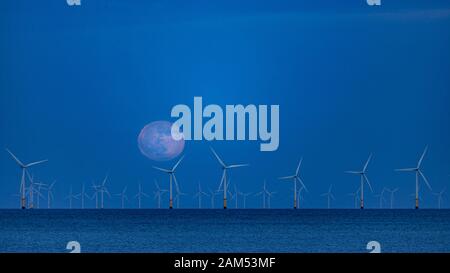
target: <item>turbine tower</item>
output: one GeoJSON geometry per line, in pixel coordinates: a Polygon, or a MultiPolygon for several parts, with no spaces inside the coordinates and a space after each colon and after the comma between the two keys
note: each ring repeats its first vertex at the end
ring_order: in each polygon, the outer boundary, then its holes
{"type": "Polygon", "coordinates": [[[279,179],[283,180],[288,179],[293,179],[294,185],[294,209],[297,209],[297,180],[303,188],[307,191],[307,189],[299,175],[299,172],[300,168],[303,158],[301,158],[298,164],[295,174],[290,176],[280,177],[279,179]]]}
{"type": "Polygon", "coordinates": [[[46,160],[42,160],[26,164],[22,163],[9,149],[5,149],[11,156],[15,161],[21,169],[22,171],[20,186],[20,192],[21,196],[20,203],[21,208],[24,209],[26,208],[26,195],[25,187],[26,189],[25,172],[26,174],[28,168],[48,161],[46,158],[46,160]]]}
{"type": "Polygon", "coordinates": [[[211,146],[211,150],[214,155],[221,166],[223,173],[219,187],[219,191],[223,184],[223,208],[226,209],[227,207],[227,199],[228,187],[227,174],[227,170],[230,169],[247,166],[250,164],[238,164],[226,165],[224,162],[218,155],[212,147],[211,146]]]}
{"type": "Polygon", "coordinates": [[[360,188],[358,188],[355,192],[351,193],[348,194],[348,195],[353,197],[354,199],[354,208],[357,208],[358,199],[359,191],[360,193],[360,188]]]}
{"type": "Polygon", "coordinates": [[[368,165],[371,159],[372,155],[373,154],[370,154],[364,166],[362,171],[348,171],[345,173],[355,174],[360,176],[360,208],[363,209],[364,209],[364,183],[365,181],[368,185],[372,193],[373,191],[372,187],[368,179],[366,174],[368,165]]]}
{"type": "Polygon", "coordinates": [[[328,190],[329,191],[320,195],[323,197],[327,197],[327,208],[330,209],[331,201],[332,200],[330,199],[335,200],[335,198],[333,194],[332,193],[332,189],[333,185],[330,185],[328,190]]]}
{"type": "Polygon", "coordinates": [[[173,199],[172,180],[175,182],[176,190],[179,191],[179,187],[175,174],[176,169],[182,160],[183,160],[184,156],[183,155],[173,167],[172,169],[166,169],[153,166],[153,168],[168,174],[169,176],[169,209],[172,209],[173,207],[173,199]]]}
{"type": "Polygon", "coordinates": [[[253,194],[252,192],[247,192],[249,193],[244,193],[242,194],[243,198],[243,207],[245,210],[246,206],[246,201],[247,197],[253,194]]]}
{"type": "Polygon", "coordinates": [[[418,162],[416,167],[412,168],[395,169],[397,170],[395,171],[408,172],[414,172],[415,174],[416,181],[415,186],[415,209],[419,209],[419,182],[421,176],[423,180],[426,184],[428,188],[432,191],[431,187],[427,179],[423,173],[421,169],[421,165],[426,153],[428,149],[428,146],[426,146],[418,162]]]}

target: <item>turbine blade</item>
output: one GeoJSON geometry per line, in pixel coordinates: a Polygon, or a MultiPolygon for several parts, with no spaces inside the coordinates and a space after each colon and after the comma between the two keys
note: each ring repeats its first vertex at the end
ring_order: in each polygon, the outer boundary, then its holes
{"type": "Polygon", "coordinates": [[[13,154],[10,150],[6,148],[6,151],[9,153],[19,166],[24,167],[26,166],[13,154]]]}
{"type": "Polygon", "coordinates": [[[42,160],[30,163],[24,166],[27,168],[35,165],[36,165],[49,161],[46,159],[44,160],[42,160]]]}
{"type": "Polygon", "coordinates": [[[277,179],[283,180],[288,179],[292,179],[297,177],[294,175],[292,176],[288,176],[280,177],[277,179]]]}
{"type": "Polygon", "coordinates": [[[176,191],[179,192],[180,192],[179,184],[178,183],[175,175],[173,172],[172,176],[174,180],[176,188],[176,191]]]}
{"type": "Polygon", "coordinates": [[[303,157],[302,157],[299,162],[297,167],[295,175],[298,176],[298,175],[300,168],[300,167],[302,163],[303,157]]]}
{"type": "Polygon", "coordinates": [[[153,168],[166,173],[170,173],[171,171],[167,169],[162,168],[154,166],[153,167],[153,168]]]}
{"type": "Polygon", "coordinates": [[[363,176],[365,180],[369,186],[369,187],[371,191],[372,193],[373,191],[373,189],[369,181],[367,176],[364,174],[363,175],[363,176]]]}
{"type": "Polygon", "coordinates": [[[362,172],[366,172],[366,170],[371,159],[372,155],[373,154],[370,154],[365,164],[362,172]]]}
{"type": "Polygon", "coordinates": [[[172,169],[172,172],[174,172],[182,160],[183,160],[184,156],[185,155],[183,155],[174,166],[172,169]]]}
{"type": "Polygon", "coordinates": [[[224,169],[223,173],[220,183],[219,188],[218,186],[218,191],[220,191],[220,189],[222,186],[224,180],[225,174],[226,171],[224,169]]]}
{"type": "Polygon", "coordinates": [[[357,171],[345,171],[345,173],[354,174],[361,174],[361,172],[357,171]]]}
{"type": "Polygon", "coordinates": [[[416,168],[403,168],[401,169],[395,169],[395,171],[400,171],[404,172],[411,171],[415,171],[418,169],[416,168]]]}
{"type": "Polygon", "coordinates": [[[420,170],[418,171],[421,176],[430,190],[431,192],[432,190],[432,189],[427,179],[421,171],[420,170]]]}
{"type": "Polygon", "coordinates": [[[235,164],[227,166],[227,168],[236,168],[240,167],[249,166],[249,164],[235,164]]]}
{"type": "Polygon", "coordinates": [[[421,165],[425,155],[428,149],[428,146],[426,146],[418,162],[417,167],[418,168],[420,168],[421,165]]]}
{"type": "Polygon", "coordinates": [[[218,155],[212,147],[210,147],[211,151],[212,151],[216,158],[222,166],[223,167],[225,168],[226,166],[225,164],[218,155]]]}
{"type": "Polygon", "coordinates": [[[306,192],[309,192],[307,188],[300,177],[296,177],[296,178],[301,184],[303,188],[304,188],[306,192]]]}

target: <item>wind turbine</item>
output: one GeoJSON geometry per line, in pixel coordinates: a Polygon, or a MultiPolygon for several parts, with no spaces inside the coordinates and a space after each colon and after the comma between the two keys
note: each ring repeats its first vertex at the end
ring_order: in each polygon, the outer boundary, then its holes
{"type": "Polygon", "coordinates": [[[297,209],[297,181],[301,183],[300,184],[307,192],[307,189],[299,175],[299,172],[300,168],[303,158],[301,158],[298,164],[295,174],[290,176],[280,177],[279,179],[283,180],[286,179],[293,179],[294,185],[294,209],[297,209]]]}
{"type": "Polygon", "coordinates": [[[266,195],[269,200],[268,201],[269,206],[268,206],[270,209],[270,197],[272,193],[267,190],[266,184],[266,180],[264,180],[263,187],[262,191],[255,194],[255,196],[257,196],[261,195],[263,200],[263,208],[266,208],[266,195]]]}
{"type": "Polygon", "coordinates": [[[348,194],[348,195],[353,197],[354,199],[354,208],[357,208],[358,197],[360,190],[360,188],[358,188],[355,192],[351,193],[348,194]]]}
{"type": "Polygon", "coordinates": [[[240,191],[239,191],[236,185],[236,183],[233,187],[234,189],[234,193],[233,198],[235,198],[235,208],[238,208],[238,202],[239,196],[241,196],[244,194],[240,191]]]}
{"type": "Polygon", "coordinates": [[[198,207],[201,208],[201,197],[202,195],[207,196],[208,196],[208,194],[202,191],[200,183],[198,183],[198,191],[194,196],[194,198],[198,198],[198,207]]]}
{"type": "Polygon", "coordinates": [[[154,193],[154,198],[158,200],[157,201],[158,208],[161,208],[161,197],[164,193],[168,192],[167,190],[163,189],[160,188],[159,183],[158,185],[156,178],[154,181],[156,189],[156,191],[154,193]]]}
{"type": "Polygon", "coordinates": [[[428,149],[428,146],[426,146],[418,162],[416,167],[412,168],[395,169],[397,170],[395,171],[410,172],[414,172],[415,174],[416,179],[415,190],[415,209],[419,209],[419,182],[421,176],[423,180],[426,184],[428,188],[432,191],[431,187],[428,181],[424,175],[421,169],[421,165],[425,155],[428,149]]]}
{"type": "Polygon", "coordinates": [[[153,168],[168,174],[169,176],[169,208],[172,209],[173,207],[173,201],[172,184],[172,180],[175,182],[176,190],[179,191],[179,186],[175,175],[175,171],[178,166],[183,159],[184,157],[183,155],[173,167],[172,169],[166,169],[153,166],[153,168]]]}
{"type": "Polygon", "coordinates": [[[35,183],[33,184],[39,186],[36,188],[37,198],[37,207],[39,210],[40,206],[40,200],[41,198],[45,199],[43,195],[41,193],[41,189],[42,187],[46,187],[47,185],[43,183],[35,183]]]}
{"type": "Polygon", "coordinates": [[[360,175],[360,208],[363,209],[364,209],[364,183],[365,181],[368,185],[372,193],[373,191],[372,187],[368,179],[366,174],[368,165],[371,159],[372,155],[373,154],[370,154],[364,166],[362,171],[348,171],[345,173],[355,174],[360,175]]]}
{"type": "Polygon", "coordinates": [[[333,194],[332,193],[332,189],[333,185],[330,185],[328,190],[329,191],[320,195],[323,197],[327,197],[327,208],[330,209],[330,205],[331,199],[335,200],[335,198],[333,194]]]}
{"type": "Polygon", "coordinates": [[[128,198],[126,194],[127,188],[127,186],[125,186],[122,191],[122,192],[113,195],[120,197],[121,201],[121,208],[124,209],[125,207],[125,201],[129,199],[128,198]]]}
{"type": "Polygon", "coordinates": [[[74,199],[78,199],[78,197],[76,197],[73,193],[72,187],[71,185],[70,190],[68,197],[67,195],[65,199],[69,199],[69,208],[72,209],[72,200],[74,199]]]}
{"type": "Polygon", "coordinates": [[[253,194],[254,193],[251,192],[247,193],[242,193],[243,199],[243,207],[245,210],[246,206],[246,201],[247,197],[253,194]]]}
{"type": "Polygon", "coordinates": [[[384,197],[384,192],[387,190],[384,186],[382,190],[380,193],[380,194],[373,195],[377,198],[379,198],[379,208],[383,208],[383,201],[386,201],[384,197]]]}
{"type": "Polygon", "coordinates": [[[54,197],[53,194],[53,188],[56,182],[55,180],[54,182],[47,187],[47,208],[50,209],[51,207],[51,201],[54,197]]]}
{"type": "Polygon", "coordinates": [[[306,189],[302,186],[301,186],[298,191],[297,194],[297,207],[301,206],[300,205],[300,201],[303,201],[304,199],[302,195],[302,192],[306,189]]]}
{"type": "Polygon", "coordinates": [[[42,160],[26,164],[22,163],[9,149],[5,149],[11,156],[22,170],[22,174],[21,178],[20,187],[21,199],[20,204],[22,209],[26,209],[26,202],[25,189],[26,185],[25,177],[25,173],[29,167],[37,165],[49,161],[46,159],[47,160],[42,160]]]}
{"type": "Polygon", "coordinates": [[[102,183],[98,186],[98,192],[100,192],[101,202],[101,209],[105,208],[104,207],[104,193],[106,193],[110,198],[111,196],[105,185],[107,181],[108,177],[108,174],[107,174],[104,179],[102,183]]]}
{"type": "Polygon", "coordinates": [[[78,199],[78,196],[81,200],[81,208],[84,209],[85,207],[85,203],[84,198],[86,197],[90,198],[89,195],[87,195],[85,191],[85,186],[83,182],[82,186],[81,191],[79,194],[75,195],[78,199]]]}
{"type": "Polygon", "coordinates": [[[175,189],[176,191],[174,201],[176,201],[176,207],[179,208],[180,206],[180,200],[181,196],[186,195],[188,194],[182,192],[177,189],[175,189]]]}
{"type": "Polygon", "coordinates": [[[433,193],[433,195],[437,196],[438,200],[438,208],[441,209],[441,204],[443,200],[443,196],[446,190],[446,188],[442,189],[440,192],[436,193],[433,193]]]}
{"type": "Polygon", "coordinates": [[[141,203],[142,197],[148,197],[148,195],[144,192],[143,192],[142,188],[141,183],[139,183],[138,188],[138,192],[134,197],[134,198],[138,198],[138,207],[140,210],[141,206],[141,203]]]}
{"type": "Polygon", "coordinates": [[[211,190],[210,188],[209,191],[210,194],[209,195],[211,199],[211,208],[214,208],[215,206],[215,195],[219,194],[219,192],[211,190]]]}
{"type": "Polygon", "coordinates": [[[394,201],[394,196],[395,192],[396,192],[400,189],[396,188],[394,189],[386,189],[390,194],[390,207],[392,210],[394,201]]]}
{"type": "Polygon", "coordinates": [[[238,164],[226,165],[224,162],[218,155],[212,147],[211,146],[211,150],[214,155],[221,166],[223,173],[219,187],[219,191],[223,184],[223,195],[224,193],[223,200],[223,208],[226,209],[227,207],[227,199],[228,187],[227,174],[227,170],[240,167],[248,166],[250,164],[238,164]]]}

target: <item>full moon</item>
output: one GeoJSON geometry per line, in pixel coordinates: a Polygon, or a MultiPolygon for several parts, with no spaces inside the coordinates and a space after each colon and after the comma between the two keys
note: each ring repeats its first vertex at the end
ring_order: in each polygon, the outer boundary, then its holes
{"type": "Polygon", "coordinates": [[[152,160],[159,161],[167,161],[172,159],[176,157],[182,153],[185,144],[184,139],[178,140],[179,141],[173,139],[171,133],[171,129],[172,123],[165,121],[156,121],[146,125],[141,131],[138,137],[138,146],[142,154],[152,160]]]}

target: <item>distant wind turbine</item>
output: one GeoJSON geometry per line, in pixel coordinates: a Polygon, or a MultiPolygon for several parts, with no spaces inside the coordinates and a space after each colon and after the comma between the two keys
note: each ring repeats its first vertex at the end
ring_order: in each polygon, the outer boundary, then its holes
{"type": "Polygon", "coordinates": [[[91,198],[90,197],[86,192],[85,189],[85,184],[83,183],[81,188],[81,192],[75,196],[78,198],[80,198],[81,202],[81,208],[84,209],[85,207],[85,197],[91,198]]]}
{"type": "Polygon", "coordinates": [[[127,188],[127,186],[125,186],[122,191],[123,192],[117,193],[119,194],[114,194],[114,196],[118,196],[121,200],[121,208],[124,209],[125,207],[125,201],[129,199],[128,198],[126,194],[127,188]]]}
{"type": "Polygon", "coordinates": [[[157,204],[158,208],[161,208],[161,198],[164,193],[168,192],[168,190],[162,189],[160,187],[156,179],[154,181],[156,189],[156,191],[154,191],[154,198],[157,199],[157,204]]]}
{"type": "Polygon", "coordinates": [[[386,189],[390,194],[390,209],[393,209],[394,200],[394,196],[395,192],[396,192],[400,189],[396,188],[394,189],[386,189]]]}
{"type": "Polygon", "coordinates": [[[446,190],[446,188],[442,189],[440,192],[436,193],[433,193],[433,195],[437,196],[438,204],[438,208],[441,209],[441,205],[443,200],[443,196],[446,190]]]}
{"type": "Polygon", "coordinates": [[[169,209],[172,209],[173,207],[173,199],[172,180],[175,182],[176,190],[179,191],[179,187],[175,174],[176,169],[182,160],[183,160],[184,156],[183,155],[173,167],[172,169],[166,169],[154,166],[152,167],[169,175],[169,209]]]}
{"type": "Polygon", "coordinates": [[[51,207],[51,199],[52,201],[54,197],[53,194],[53,188],[56,182],[55,180],[54,182],[47,187],[47,208],[50,209],[51,207]]]}
{"type": "Polygon", "coordinates": [[[358,205],[357,205],[359,197],[358,197],[360,190],[360,188],[358,188],[355,192],[351,193],[348,194],[348,195],[353,197],[354,199],[354,208],[357,208],[358,205]]]}
{"type": "Polygon", "coordinates": [[[423,180],[431,192],[433,190],[432,189],[427,179],[423,173],[421,169],[421,165],[426,153],[428,149],[428,146],[426,146],[418,162],[416,167],[412,168],[395,169],[397,170],[395,171],[410,172],[414,172],[415,174],[416,179],[415,188],[415,209],[419,209],[419,182],[421,176],[423,180]]]}
{"type": "Polygon", "coordinates": [[[215,195],[219,194],[219,192],[211,190],[212,189],[209,189],[209,193],[211,204],[211,208],[214,208],[215,206],[215,195]]]}
{"type": "Polygon", "coordinates": [[[11,156],[22,170],[22,173],[20,185],[20,191],[21,195],[20,204],[22,209],[26,209],[26,197],[25,192],[26,184],[25,177],[25,173],[29,167],[37,165],[49,161],[46,159],[47,160],[42,160],[26,164],[22,163],[9,149],[5,149],[11,156]]]}
{"type": "Polygon", "coordinates": [[[228,187],[227,174],[227,170],[242,167],[250,165],[248,164],[238,164],[226,165],[224,162],[218,155],[212,147],[211,146],[211,150],[214,155],[221,166],[223,172],[221,180],[219,187],[219,191],[222,186],[223,196],[223,208],[226,209],[227,207],[227,199],[228,187]]]}
{"type": "Polygon", "coordinates": [[[295,174],[290,176],[280,177],[279,179],[285,180],[286,179],[293,179],[294,185],[294,209],[297,209],[297,180],[303,188],[307,191],[307,189],[302,180],[300,177],[299,173],[300,167],[302,163],[303,158],[301,158],[298,164],[295,174]]]}
{"type": "Polygon", "coordinates": [[[370,154],[364,166],[362,171],[348,171],[345,173],[356,174],[360,176],[360,208],[363,209],[364,209],[364,187],[365,181],[367,183],[371,191],[373,192],[372,186],[371,185],[368,179],[366,174],[368,165],[372,157],[372,154],[370,154]]]}
{"type": "Polygon", "coordinates": [[[202,191],[200,183],[198,183],[198,190],[194,196],[194,198],[198,198],[198,208],[201,208],[202,202],[201,204],[201,199],[202,195],[207,196],[208,196],[208,194],[202,191]]]}
{"type": "Polygon", "coordinates": [[[320,195],[323,197],[327,197],[327,208],[330,209],[331,201],[332,200],[330,199],[335,200],[335,198],[333,194],[332,193],[332,189],[333,185],[330,185],[328,190],[329,191],[320,195]]]}
{"type": "Polygon", "coordinates": [[[176,187],[176,192],[175,194],[174,201],[176,201],[176,207],[179,208],[180,208],[180,202],[181,196],[183,196],[187,195],[186,193],[182,192],[178,189],[176,187]]]}
{"type": "Polygon", "coordinates": [[[383,201],[386,201],[384,197],[384,194],[387,189],[384,186],[382,190],[380,193],[380,194],[373,195],[377,198],[378,198],[379,202],[379,208],[383,208],[383,201]]]}
{"type": "Polygon", "coordinates": [[[140,210],[141,206],[142,197],[148,197],[148,195],[144,192],[143,192],[142,188],[141,183],[139,183],[138,188],[138,193],[133,197],[138,199],[138,207],[140,210]]]}
{"type": "Polygon", "coordinates": [[[72,209],[73,207],[73,199],[78,199],[78,197],[76,197],[73,193],[72,187],[71,185],[69,195],[65,197],[67,198],[64,198],[69,200],[69,208],[72,209]]]}

